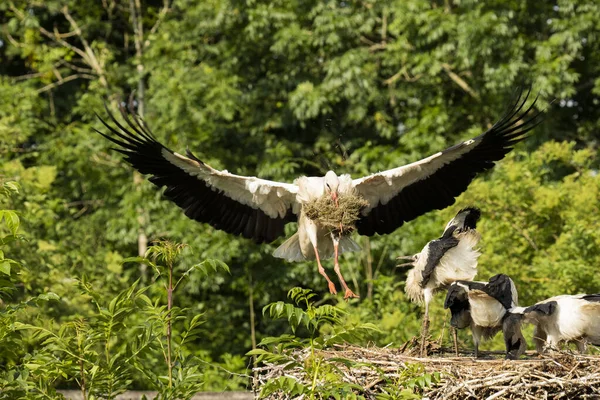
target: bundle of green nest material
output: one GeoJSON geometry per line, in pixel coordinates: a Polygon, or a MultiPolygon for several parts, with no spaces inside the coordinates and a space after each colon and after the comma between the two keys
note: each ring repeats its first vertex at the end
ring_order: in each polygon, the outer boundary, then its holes
{"type": "Polygon", "coordinates": [[[369,205],[369,202],[355,194],[343,194],[338,196],[338,205],[330,196],[325,195],[311,202],[305,204],[303,208],[307,217],[313,220],[318,220],[320,224],[334,232],[342,234],[347,234],[355,229],[355,222],[358,220],[360,211],[369,205]]]}

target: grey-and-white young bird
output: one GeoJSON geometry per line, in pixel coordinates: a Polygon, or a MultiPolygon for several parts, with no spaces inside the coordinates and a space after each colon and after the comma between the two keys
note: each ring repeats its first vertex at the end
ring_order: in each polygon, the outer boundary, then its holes
{"type": "Polygon", "coordinates": [[[475,358],[479,356],[478,349],[481,339],[491,339],[502,329],[505,341],[507,359],[517,359],[526,349],[526,342],[520,330],[520,326],[505,318],[508,314],[508,310],[518,306],[518,294],[513,281],[507,275],[499,274],[490,278],[489,282],[457,281],[451,284],[448,290],[444,305],[445,309],[451,309],[451,325],[458,329],[471,328],[474,345],[475,358]]]}
{"type": "Polygon", "coordinates": [[[271,242],[284,235],[285,224],[298,221],[297,232],[277,249],[273,255],[291,261],[316,260],[320,274],[327,280],[330,292],[336,294],[336,289],[321,265],[320,258],[334,257],[335,270],[345,293],[345,298],[356,296],[347,286],[339,269],[338,255],[344,252],[358,250],[359,246],[347,236],[333,235],[319,219],[307,218],[304,205],[326,196],[337,202],[338,197],[350,193],[366,201],[368,205],[362,208],[354,226],[359,234],[368,236],[391,233],[406,222],[434,209],[442,209],[454,203],[455,197],[463,192],[478,173],[488,170],[508,153],[516,143],[524,139],[527,133],[541,122],[540,114],[534,110],[535,99],[529,107],[525,107],[529,94],[521,91],[504,116],[483,134],[410,164],[356,179],[330,171],[323,177],[300,177],[292,183],[278,182],[216,170],[188,151],[185,155],[174,152],[159,142],[140,118],[123,107],[120,108],[124,123],[120,122],[109,113],[111,124],[100,119],[111,134],[99,133],[118,146],[115,150],[123,154],[129,163],[142,174],[152,175],[149,180],[158,187],[166,187],[164,196],[183,209],[187,217],[232,234],[252,239],[258,243],[271,242]]]}
{"type": "Polygon", "coordinates": [[[557,349],[561,342],[575,342],[578,350],[584,354],[589,343],[600,347],[600,294],[579,294],[577,295],[561,295],[544,300],[528,307],[517,307],[510,310],[511,317],[516,323],[525,322],[535,325],[533,339],[539,354],[550,348],[557,349]]]}
{"type": "Polygon", "coordinates": [[[398,266],[413,265],[414,267],[408,272],[405,287],[405,291],[412,302],[425,303],[425,311],[421,334],[421,347],[420,352],[422,356],[425,350],[424,345],[428,333],[429,323],[429,305],[435,292],[446,288],[456,280],[471,280],[476,276],[478,259],[480,253],[476,247],[480,240],[480,235],[476,230],[476,224],[480,217],[480,209],[473,207],[461,209],[447,225],[441,237],[427,243],[420,253],[406,257],[399,257],[399,259],[409,259],[409,262],[398,266]]]}

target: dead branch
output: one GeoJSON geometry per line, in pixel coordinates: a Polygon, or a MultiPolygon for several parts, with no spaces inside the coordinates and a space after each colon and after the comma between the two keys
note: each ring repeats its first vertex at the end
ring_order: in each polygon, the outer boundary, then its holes
{"type": "Polygon", "coordinates": [[[422,77],[422,74],[418,74],[414,76],[409,76],[411,75],[407,72],[406,67],[403,67],[402,69],[391,77],[385,80],[384,79],[384,84],[389,85],[390,85],[399,79],[399,78],[404,77],[404,80],[408,82],[414,82],[418,80],[422,77]]]}
{"type": "Polygon", "coordinates": [[[66,5],[60,10],[69,22],[79,38],[84,47],[86,56],[87,54],[88,65],[95,71],[99,78],[102,85],[106,87],[109,85],[104,76],[104,70],[102,66],[99,62],[93,50],[86,39],[77,23],[73,18],[69,12],[68,7],[66,5]]]}
{"type": "MultiPolygon", "coordinates": [[[[72,31],[67,33],[60,33],[55,29],[53,33],[41,26],[38,29],[41,34],[58,44],[70,50],[79,55],[86,64],[90,66],[92,71],[96,74],[103,86],[109,86],[104,75],[104,70],[93,50],[84,36],[81,29],[69,12],[68,7],[64,6],[61,10],[63,15],[71,25],[72,31]],[[83,45],[83,50],[66,41],[65,38],[77,36],[83,45]]],[[[59,81],[46,86],[38,91],[38,93],[46,91],[74,79],[80,78],[93,79],[97,78],[87,72],[85,73],[76,74],[63,79],[59,77],[59,81]]],[[[25,14],[15,7],[14,4],[10,4],[10,8],[17,17],[22,20],[25,18],[25,14]]]]}
{"type": "Polygon", "coordinates": [[[478,93],[471,88],[465,80],[464,80],[458,75],[452,71],[452,67],[446,63],[442,63],[441,65],[444,70],[449,77],[460,87],[466,92],[474,98],[478,100],[480,99],[478,93]]]}
{"type": "Polygon", "coordinates": [[[74,74],[47,85],[37,90],[37,93],[42,93],[62,85],[68,82],[72,81],[76,79],[88,79],[92,80],[98,78],[94,75],[86,74],[74,74]]]}
{"type": "MultiPolygon", "coordinates": [[[[157,17],[157,19],[152,27],[149,32],[149,36],[155,33],[158,29],[161,23],[164,19],[170,10],[170,4],[169,0],[163,0],[163,6],[160,11],[157,17]]],[[[148,47],[150,43],[148,39],[144,42],[144,47],[148,47]]]]}

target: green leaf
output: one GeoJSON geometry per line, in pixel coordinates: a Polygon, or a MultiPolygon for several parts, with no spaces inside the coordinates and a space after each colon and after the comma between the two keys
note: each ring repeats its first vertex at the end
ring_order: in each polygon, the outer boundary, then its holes
{"type": "Polygon", "coordinates": [[[4,210],[0,211],[0,221],[3,217],[6,224],[7,226],[13,235],[16,235],[19,228],[20,222],[20,220],[18,216],[14,211],[10,210],[4,210]]]}
{"type": "Polygon", "coordinates": [[[60,297],[56,294],[52,292],[46,292],[48,293],[41,294],[37,296],[37,300],[38,299],[46,301],[50,301],[52,300],[56,301],[60,300],[60,297]]]}
{"type": "Polygon", "coordinates": [[[248,356],[255,355],[272,354],[271,353],[265,350],[261,349],[254,349],[249,351],[245,354],[248,356]]]}
{"type": "Polygon", "coordinates": [[[9,275],[10,277],[11,269],[11,264],[9,260],[4,260],[0,261],[0,272],[4,273],[5,275],[9,275]]]}
{"type": "Polygon", "coordinates": [[[144,257],[135,256],[137,257],[132,257],[124,258],[122,261],[123,264],[132,262],[133,263],[148,264],[148,266],[152,262],[148,259],[144,257]]]}
{"type": "Polygon", "coordinates": [[[8,181],[9,182],[4,182],[3,187],[7,189],[10,192],[15,193],[15,194],[19,192],[19,188],[16,182],[8,181]]]}

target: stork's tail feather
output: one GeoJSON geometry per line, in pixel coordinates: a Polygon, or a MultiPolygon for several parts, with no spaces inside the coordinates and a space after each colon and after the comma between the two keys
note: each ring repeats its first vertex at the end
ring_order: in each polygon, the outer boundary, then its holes
{"type": "MultiPolygon", "coordinates": [[[[339,255],[346,253],[360,251],[361,247],[353,240],[347,236],[341,236],[339,239],[339,244],[338,251],[339,255]]],[[[320,250],[319,253],[321,260],[331,259],[334,255],[333,246],[324,251],[320,250]]],[[[324,240],[330,240],[329,238],[324,240]]]]}
{"type": "Polygon", "coordinates": [[[357,244],[354,240],[347,236],[342,236],[340,240],[339,246],[339,250],[340,254],[346,253],[347,252],[351,252],[360,251],[361,249],[360,245],[357,244]]]}
{"type": "Polygon", "coordinates": [[[278,258],[282,258],[288,261],[293,262],[298,262],[306,260],[306,257],[302,253],[300,244],[299,239],[299,235],[297,232],[293,235],[283,243],[274,251],[273,256],[278,258]]]}
{"type": "MultiPolygon", "coordinates": [[[[295,233],[275,250],[273,254],[274,257],[281,258],[291,262],[299,262],[314,259],[314,257],[305,257],[302,252],[299,240],[299,234],[295,233]]],[[[339,254],[361,250],[361,247],[354,241],[350,237],[342,236],[339,243],[339,254]]],[[[319,253],[321,259],[327,259],[333,257],[333,251],[323,254],[319,253]]]]}
{"type": "Polygon", "coordinates": [[[417,268],[413,268],[408,272],[405,284],[405,291],[409,299],[414,303],[422,304],[424,300],[424,296],[423,289],[420,284],[421,280],[420,280],[418,275],[420,275],[421,269],[417,268]]]}

